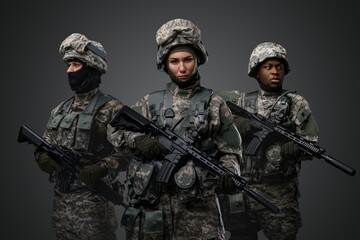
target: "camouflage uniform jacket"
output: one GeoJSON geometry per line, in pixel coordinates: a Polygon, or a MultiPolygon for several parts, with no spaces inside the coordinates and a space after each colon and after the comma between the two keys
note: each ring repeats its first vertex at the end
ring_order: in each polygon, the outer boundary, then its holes
{"type": "MultiPolygon", "coordinates": [[[[308,156],[302,155],[297,159],[283,159],[280,153],[281,145],[285,142],[281,139],[276,139],[263,146],[255,157],[244,156],[241,165],[242,175],[247,178],[251,184],[251,188],[275,204],[280,205],[290,201],[297,193],[297,178],[300,168],[300,160],[312,159],[308,156]]],[[[318,129],[311,112],[308,102],[301,96],[292,91],[283,90],[279,93],[269,93],[259,88],[259,90],[251,93],[241,93],[234,91],[224,95],[224,99],[231,101],[250,112],[255,112],[272,120],[282,112],[285,117],[281,125],[310,141],[316,143],[318,139],[318,129]],[[250,95],[254,96],[251,98],[246,98],[250,95]]],[[[250,199],[253,204],[259,206],[250,199]]]]}
{"type": "Polygon", "coordinates": [[[89,129],[78,129],[80,115],[86,108],[98,91],[98,88],[97,88],[88,92],[84,93],[75,94],[73,102],[67,115],[61,119],[60,123],[55,127],[50,125],[59,114],[59,112],[65,102],[60,103],[57,107],[53,109],[45,131],[43,136],[45,140],[60,147],[65,150],[69,150],[73,149],[82,153],[84,157],[80,163],[84,165],[89,165],[102,162],[109,167],[109,175],[115,176],[119,171],[124,171],[126,167],[123,152],[115,153],[114,147],[107,141],[107,125],[111,120],[116,112],[122,107],[122,103],[118,100],[111,97],[111,100],[100,106],[97,112],[95,113],[89,129]]]}
{"type": "MultiPolygon", "coordinates": [[[[212,142],[219,151],[219,161],[225,166],[237,174],[240,174],[239,162],[241,157],[241,139],[235,126],[232,122],[232,118],[231,113],[223,99],[216,94],[212,94],[207,108],[209,112],[205,118],[205,124],[201,124],[195,119],[194,124],[195,128],[203,138],[211,138],[212,142]]],[[[172,107],[174,114],[171,130],[186,139],[187,129],[182,122],[184,116],[189,108],[192,97],[196,94],[196,87],[189,89],[181,89],[173,82],[168,85],[172,95],[172,107]]],[[[189,172],[195,172],[191,169],[195,168],[196,174],[199,178],[200,183],[202,189],[206,185],[204,168],[199,166],[192,160],[188,160],[185,166],[180,169],[175,175],[175,182],[182,187],[186,186],[187,188],[192,186],[194,182],[190,183],[181,183],[183,178],[194,179],[194,177],[188,176],[189,172]]],[[[117,129],[113,129],[109,140],[115,145],[120,147],[123,143],[134,148],[134,139],[141,133],[130,132],[117,129]]],[[[149,103],[149,96],[148,94],[133,106],[133,109],[139,112],[148,119],[152,119],[149,103]]],[[[128,178],[135,174],[139,168],[138,163],[130,163],[128,171],[128,178]]],[[[212,195],[214,191],[213,186],[210,186],[211,190],[202,192],[201,197],[212,195]]],[[[162,106],[162,112],[165,112],[165,103],[162,106]]],[[[191,195],[192,189],[186,191],[191,195]]],[[[138,194],[143,191],[137,190],[138,194]]],[[[165,122],[162,124],[165,126],[165,122]]]]}

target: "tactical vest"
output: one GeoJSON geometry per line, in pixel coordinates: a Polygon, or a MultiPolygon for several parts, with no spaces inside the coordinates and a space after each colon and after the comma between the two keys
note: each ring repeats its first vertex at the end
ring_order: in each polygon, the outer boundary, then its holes
{"type": "Polygon", "coordinates": [[[172,99],[172,94],[170,90],[170,83],[168,83],[166,89],[151,93],[149,96],[149,108],[152,121],[159,127],[163,127],[164,126],[173,131],[174,130],[177,134],[182,135],[190,129],[198,131],[200,133],[205,130],[205,126],[209,111],[208,108],[208,104],[212,95],[213,91],[209,89],[201,87],[197,87],[191,99],[189,107],[187,111],[184,116],[176,122],[172,122],[175,114],[172,108],[173,104],[172,99]],[[174,129],[179,125],[178,130],[174,129]],[[162,110],[165,105],[165,111],[162,110]]]}
{"type": "MultiPolygon", "coordinates": [[[[152,121],[159,127],[167,127],[181,136],[185,138],[188,130],[195,130],[200,132],[208,130],[208,116],[209,112],[208,105],[212,94],[212,90],[201,87],[197,88],[190,101],[189,107],[184,115],[178,121],[174,122],[175,113],[173,109],[173,96],[169,88],[171,84],[168,84],[166,89],[149,94],[148,102],[152,121]]],[[[167,184],[161,186],[163,192],[172,193],[176,192],[179,200],[183,202],[209,196],[213,194],[212,189],[214,181],[206,181],[206,177],[202,169],[190,160],[176,172],[167,184]]],[[[129,197],[134,204],[144,202],[155,204],[158,197],[158,187],[154,182],[155,176],[162,165],[162,160],[142,161],[130,161],[127,173],[128,179],[132,187],[129,191],[129,197]]]]}
{"type": "MultiPolygon", "coordinates": [[[[254,182],[270,180],[270,181],[275,178],[279,179],[295,174],[291,169],[289,174],[289,168],[296,168],[300,166],[285,166],[278,150],[272,149],[270,148],[277,143],[271,142],[267,145],[261,147],[256,157],[244,156],[243,159],[243,175],[249,178],[249,182],[254,182]]],[[[289,118],[292,99],[295,95],[295,91],[282,90],[284,91],[279,95],[274,103],[270,107],[265,117],[278,122],[278,123],[292,131],[296,128],[289,118]]],[[[253,91],[255,92],[246,93],[241,101],[244,103],[244,109],[251,113],[258,113],[257,105],[258,97],[258,91],[253,91]]]]}
{"type": "MultiPolygon", "coordinates": [[[[59,110],[52,115],[49,120],[46,127],[51,135],[55,144],[66,150],[74,149],[82,153],[85,157],[90,157],[80,163],[86,165],[96,163],[98,158],[109,153],[111,147],[107,142],[102,139],[98,139],[98,134],[94,128],[94,118],[100,108],[109,101],[113,99],[113,97],[102,93],[99,89],[93,98],[82,112],[78,113],[70,113],[71,107],[74,101],[74,96],[66,100],[59,108],[59,110]],[[94,142],[98,140],[99,142],[94,142]]],[[[72,191],[86,186],[78,179],[72,179],[70,186],[66,187],[72,191]]],[[[56,182],[62,180],[61,174],[56,171],[53,176],[56,182]]]]}
{"type": "MultiPolygon", "coordinates": [[[[270,108],[268,111],[268,113],[265,117],[272,120],[276,120],[280,123],[285,127],[289,127],[290,125],[288,117],[292,99],[295,95],[295,91],[293,91],[283,90],[283,91],[278,97],[274,103],[270,108]]],[[[258,95],[258,91],[253,91],[255,92],[246,93],[243,100],[244,104],[244,109],[251,113],[256,113],[258,112],[257,105],[258,95]]]]}

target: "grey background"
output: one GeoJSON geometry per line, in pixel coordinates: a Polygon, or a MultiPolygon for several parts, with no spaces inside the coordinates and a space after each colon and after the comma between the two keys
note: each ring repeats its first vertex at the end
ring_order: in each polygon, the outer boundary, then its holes
{"type": "MultiPolygon", "coordinates": [[[[109,72],[103,77],[102,90],[118,98],[126,104],[130,105],[149,92],[164,88],[169,76],[156,70],[155,59],[156,53],[155,32],[164,23],[174,18],[187,18],[200,27],[204,44],[209,54],[209,62],[199,68],[204,86],[215,89],[250,91],[257,90],[257,83],[247,76],[248,59],[253,48],[260,42],[273,41],[281,43],[288,51],[292,71],[286,76],[284,88],[296,90],[308,100],[320,129],[320,145],[326,149],[328,154],[359,170],[359,122],[360,118],[359,103],[359,26],[359,1],[184,1],[135,1],[126,1],[49,1],[43,2],[29,1],[8,3],[2,6],[1,64],[3,72],[1,98],[1,166],[0,170],[1,190],[1,239],[55,239],[50,226],[52,197],[52,185],[47,182],[47,176],[39,170],[32,156],[33,147],[15,142],[21,124],[26,124],[38,133],[42,133],[52,108],[72,94],[67,84],[65,68],[58,50],[61,41],[73,32],[79,32],[103,44],[108,53],[109,72]]],[[[299,233],[298,239],[360,239],[359,226],[359,176],[350,177],[330,166],[321,159],[303,163],[300,181],[301,198],[300,205],[304,224],[299,233]]],[[[124,209],[117,207],[117,214],[119,219],[124,209]]],[[[118,239],[124,239],[123,231],[119,230],[118,239]]]]}

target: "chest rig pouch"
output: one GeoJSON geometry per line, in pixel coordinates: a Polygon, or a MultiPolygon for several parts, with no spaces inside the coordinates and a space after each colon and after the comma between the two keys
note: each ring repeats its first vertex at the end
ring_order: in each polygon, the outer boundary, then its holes
{"type": "MultiPolygon", "coordinates": [[[[111,96],[104,94],[99,90],[98,91],[90,102],[81,113],[70,113],[71,107],[74,101],[74,97],[67,99],[59,108],[58,112],[53,113],[48,122],[46,127],[55,139],[55,143],[62,148],[67,149],[74,149],[81,152],[91,154],[89,147],[91,139],[94,118],[99,109],[107,102],[113,99],[111,96]]],[[[71,176],[65,173],[60,173],[55,171],[53,177],[60,187],[60,191],[65,193],[77,190],[86,187],[80,180],[75,178],[75,176],[71,176]]]]}
{"type": "MultiPolygon", "coordinates": [[[[173,109],[173,96],[170,90],[170,82],[167,86],[166,90],[159,91],[149,94],[149,108],[152,120],[157,126],[161,127],[165,126],[179,135],[187,138],[189,131],[197,131],[199,135],[206,134],[208,130],[208,118],[209,112],[208,105],[213,92],[212,90],[200,87],[197,88],[190,101],[189,107],[184,115],[178,120],[174,122],[175,113],[173,109]]],[[[170,187],[171,189],[176,188],[179,201],[184,202],[208,196],[213,194],[212,188],[214,184],[210,184],[204,176],[206,175],[205,170],[201,167],[196,165],[193,161],[189,160],[186,164],[179,169],[174,175],[174,181],[168,184],[176,184],[176,187],[170,187]]],[[[209,139],[205,136],[202,140],[201,136],[200,140],[194,144],[200,145],[203,139],[208,143],[209,139]]]]}
{"type": "MultiPolygon", "coordinates": [[[[280,154],[280,147],[281,141],[275,140],[270,142],[270,144],[266,144],[260,147],[258,154],[253,157],[244,155],[243,160],[243,164],[244,168],[243,173],[251,182],[259,182],[264,178],[279,177],[277,176],[285,177],[284,173],[288,173],[288,166],[284,162],[280,154]]],[[[267,118],[275,121],[288,129],[293,130],[293,125],[289,118],[292,99],[295,95],[295,91],[284,90],[278,97],[267,112],[267,118]]],[[[258,91],[247,93],[244,97],[244,108],[251,113],[257,113],[258,109],[257,108],[258,91]]]]}

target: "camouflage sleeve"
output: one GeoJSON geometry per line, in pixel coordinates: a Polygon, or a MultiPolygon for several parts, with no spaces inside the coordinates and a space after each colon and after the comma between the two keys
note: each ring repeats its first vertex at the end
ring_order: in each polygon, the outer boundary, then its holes
{"type": "MultiPolygon", "coordinates": [[[[116,149],[118,151],[123,147],[135,148],[134,147],[134,139],[138,136],[142,134],[140,133],[134,132],[125,130],[125,129],[118,127],[113,127],[109,125],[108,126],[108,139],[109,141],[116,149]]],[[[146,117],[149,118],[148,109],[147,105],[148,95],[145,96],[145,97],[141,99],[132,106],[133,109],[141,114],[146,117]]]]}
{"type": "Polygon", "coordinates": [[[232,171],[240,176],[240,167],[239,163],[241,159],[241,138],[232,120],[232,116],[230,111],[225,102],[222,98],[215,94],[211,98],[209,105],[209,112],[210,117],[209,128],[211,136],[218,149],[221,154],[219,160],[224,166],[232,171]]]}
{"type": "MultiPolygon", "coordinates": [[[[102,158],[101,160],[108,168],[110,172],[115,172],[126,171],[127,166],[131,155],[131,153],[127,148],[127,147],[120,144],[121,145],[117,150],[102,158]]],[[[111,127],[109,123],[113,118],[118,111],[124,106],[120,100],[116,99],[112,99],[112,100],[105,104],[101,109],[102,115],[106,128],[107,137],[109,142],[115,147],[115,145],[110,141],[109,140],[109,128],[111,127]]]]}
{"type": "Polygon", "coordinates": [[[318,127],[315,121],[311,111],[309,103],[302,96],[298,95],[297,95],[292,99],[291,113],[290,118],[291,116],[291,121],[295,123],[296,127],[296,133],[299,135],[312,142],[317,143],[318,139],[318,127]]]}
{"type": "MultiPolygon", "coordinates": [[[[316,144],[318,141],[318,127],[311,112],[309,104],[302,96],[296,95],[292,101],[291,112],[290,116],[293,123],[295,123],[296,129],[296,134],[301,136],[307,140],[312,142],[316,144]]],[[[311,160],[313,157],[303,154],[297,160],[311,160]]]]}

